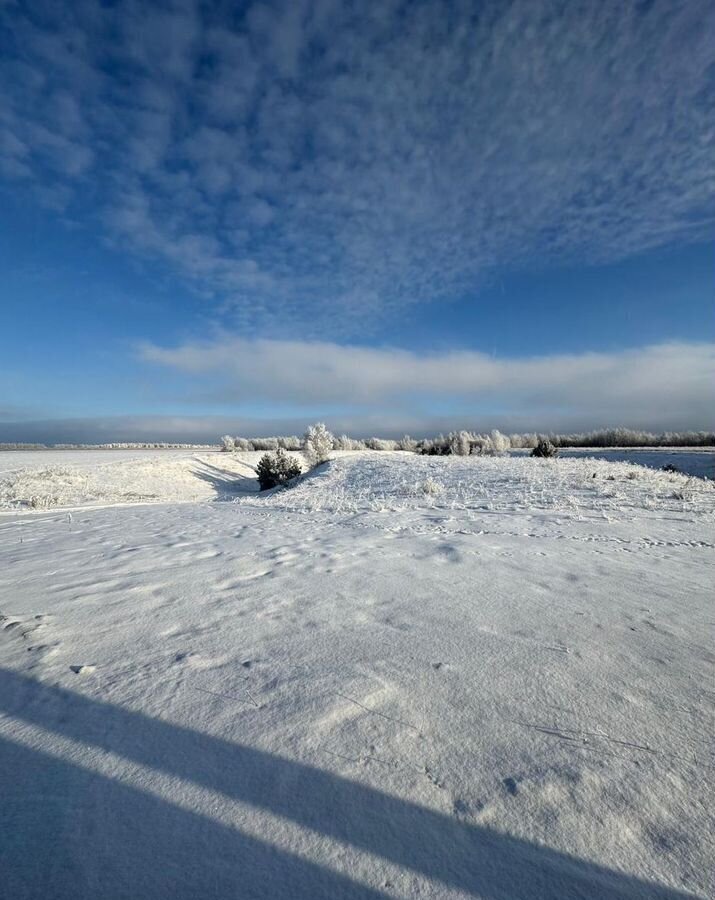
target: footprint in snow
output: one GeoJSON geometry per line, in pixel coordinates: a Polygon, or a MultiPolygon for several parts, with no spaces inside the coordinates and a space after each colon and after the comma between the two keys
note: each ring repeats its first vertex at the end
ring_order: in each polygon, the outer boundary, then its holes
{"type": "Polygon", "coordinates": [[[502,780],[502,785],[506,788],[507,792],[513,796],[518,793],[518,787],[519,783],[518,779],[510,776],[502,780]]]}
{"type": "Polygon", "coordinates": [[[83,665],[77,664],[75,665],[70,665],[69,667],[72,672],[79,675],[80,674],[84,675],[93,673],[96,669],[96,665],[83,665]]]}
{"type": "Polygon", "coordinates": [[[436,787],[440,789],[444,789],[445,785],[443,780],[431,770],[431,768],[427,766],[424,766],[424,773],[428,780],[436,787]]]}

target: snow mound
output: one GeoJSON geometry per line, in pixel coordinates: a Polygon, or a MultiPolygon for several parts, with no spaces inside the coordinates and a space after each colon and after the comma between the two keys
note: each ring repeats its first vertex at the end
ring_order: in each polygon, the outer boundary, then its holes
{"type": "Polygon", "coordinates": [[[706,480],[660,471],[629,463],[580,458],[545,460],[520,457],[425,457],[386,452],[379,454],[363,454],[337,459],[311,472],[292,487],[262,496],[236,498],[236,502],[293,510],[336,512],[394,511],[425,508],[498,512],[513,512],[529,510],[558,510],[585,514],[619,512],[625,509],[712,510],[715,496],[712,483],[706,480]]]}

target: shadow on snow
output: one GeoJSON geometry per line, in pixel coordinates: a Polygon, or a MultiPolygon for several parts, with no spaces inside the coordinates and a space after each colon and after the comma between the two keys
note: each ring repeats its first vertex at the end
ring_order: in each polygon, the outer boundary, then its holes
{"type": "MultiPolygon", "coordinates": [[[[91,748],[100,757],[105,751],[156,770],[157,776],[171,775],[284,818],[317,834],[343,842],[355,851],[365,851],[454,889],[491,900],[515,900],[527,897],[682,900],[690,895],[457,819],[312,766],[176,725],[0,669],[0,711],[91,748]]],[[[0,785],[3,820],[0,833],[2,895],[14,898],[103,898],[231,898],[376,900],[388,895],[202,815],[142,791],[122,775],[116,780],[5,739],[0,742],[0,785]]],[[[350,856],[325,843],[317,853],[345,868],[350,856]]]]}
{"type": "Polygon", "coordinates": [[[246,472],[242,473],[224,469],[199,460],[195,460],[195,466],[192,470],[193,475],[208,483],[216,492],[218,500],[232,498],[238,494],[256,493],[259,487],[255,468],[246,463],[245,466],[246,472]]]}

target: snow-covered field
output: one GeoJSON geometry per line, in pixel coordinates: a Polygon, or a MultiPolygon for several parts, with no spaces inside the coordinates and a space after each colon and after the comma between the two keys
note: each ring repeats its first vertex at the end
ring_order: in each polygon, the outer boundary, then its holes
{"type": "Polygon", "coordinates": [[[397,453],[345,454],[289,490],[258,495],[251,467],[261,454],[169,452],[80,453],[0,456],[0,788],[0,896],[11,898],[291,898],[657,898],[712,897],[715,820],[713,551],[715,547],[715,491],[711,482],[624,463],[581,458],[550,460],[416,457],[397,453]]]}

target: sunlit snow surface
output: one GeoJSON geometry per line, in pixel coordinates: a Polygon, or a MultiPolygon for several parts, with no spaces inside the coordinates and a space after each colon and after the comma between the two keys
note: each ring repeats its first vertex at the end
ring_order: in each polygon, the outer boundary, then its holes
{"type": "Polygon", "coordinates": [[[446,458],[370,453],[340,456],[289,490],[258,495],[251,467],[261,455],[176,452],[111,454],[79,452],[60,457],[0,454],[0,503],[9,508],[0,515],[0,895],[15,898],[493,898],[672,898],[713,896],[715,652],[712,578],[715,541],[715,493],[711,482],[616,461],[446,458]]]}

